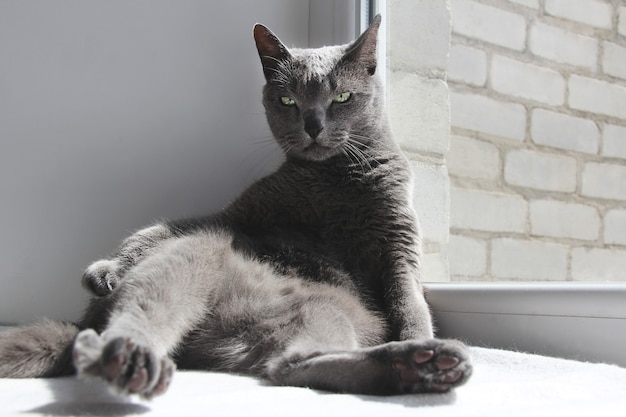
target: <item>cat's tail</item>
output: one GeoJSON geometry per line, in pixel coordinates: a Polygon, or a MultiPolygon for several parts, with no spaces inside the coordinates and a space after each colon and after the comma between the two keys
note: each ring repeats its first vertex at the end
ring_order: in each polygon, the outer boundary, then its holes
{"type": "Polygon", "coordinates": [[[0,331],[0,378],[20,378],[53,377],[73,374],[75,370],[72,362],[72,353],[73,343],[80,329],[74,324],[46,320],[40,323],[16,328],[5,331],[0,331]]]}

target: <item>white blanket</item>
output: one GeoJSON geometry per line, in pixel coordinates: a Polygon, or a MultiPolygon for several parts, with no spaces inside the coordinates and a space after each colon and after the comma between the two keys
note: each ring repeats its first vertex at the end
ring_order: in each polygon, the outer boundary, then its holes
{"type": "Polygon", "coordinates": [[[0,417],[37,415],[68,416],[78,415],[101,416],[158,416],[177,417],[200,416],[291,416],[295,417],[360,416],[395,417],[409,415],[414,417],[437,416],[463,417],[467,416],[528,417],[542,416],[559,417],[585,416],[589,417],[626,416],[626,369],[610,365],[585,363],[514,352],[481,348],[472,348],[475,372],[468,384],[449,394],[410,395],[393,397],[381,397],[335,394],[291,387],[273,387],[252,378],[217,373],[180,371],[176,374],[170,390],[163,396],[146,403],[135,398],[122,399],[110,394],[98,381],[80,381],[74,378],[13,380],[0,378],[0,417]]]}

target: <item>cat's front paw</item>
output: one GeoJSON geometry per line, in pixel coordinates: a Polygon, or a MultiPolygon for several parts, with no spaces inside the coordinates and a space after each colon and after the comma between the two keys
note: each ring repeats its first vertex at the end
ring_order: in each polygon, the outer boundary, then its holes
{"type": "Polygon", "coordinates": [[[414,393],[433,392],[437,393],[446,392],[465,383],[472,374],[472,367],[467,347],[458,341],[450,340],[431,339],[426,341],[406,341],[396,345],[393,351],[391,364],[399,380],[401,392],[414,393]]]}
{"type": "Polygon", "coordinates": [[[137,394],[143,398],[150,399],[165,392],[169,387],[175,368],[174,363],[167,357],[159,358],[148,348],[138,344],[128,337],[117,337],[107,341],[90,328],[79,333],[74,344],[73,360],[79,376],[86,377],[96,377],[102,379],[117,392],[124,395],[137,394]]]}
{"type": "Polygon", "coordinates": [[[104,296],[110,294],[119,285],[120,279],[118,274],[119,268],[119,263],[114,260],[99,260],[90,265],[83,274],[82,279],[82,285],[96,296],[104,296]]]}

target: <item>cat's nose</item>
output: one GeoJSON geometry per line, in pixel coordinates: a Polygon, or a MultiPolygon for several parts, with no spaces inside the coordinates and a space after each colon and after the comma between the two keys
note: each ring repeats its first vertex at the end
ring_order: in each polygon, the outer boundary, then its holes
{"type": "Polygon", "coordinates": [[[304,125],[304,130],[312,139],[316,139],[324,128],[324,124],[323,115],[318,111],[311,110],[303,113],[304,125]]]}

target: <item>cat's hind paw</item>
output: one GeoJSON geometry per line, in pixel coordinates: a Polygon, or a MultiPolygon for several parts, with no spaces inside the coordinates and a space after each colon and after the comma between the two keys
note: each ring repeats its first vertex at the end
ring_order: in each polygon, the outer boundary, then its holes
{"type": "Polygon", "coordinates": [[[133,394],[138,394],[146,400],[165,392],[169,386],[175,369],[174,363],[168,358],[159,358],[148,348],[139,345],[130,338],[118,337],[107,341],[93,330],[87,329],[78,334],[74,345],[73,360],[79,376],[88,377],[96,377],[104,380],[117,392],[124,395],[133,394]]]}
{"type": "Polygon", "coordinates": [[[472,372],[472,367],[467,347],[460,342],[449,340],[432,339],[427,341],[409,341],[398,344],[392,355],[392,366],[399,380],[401,392],[409,393],[432,392],[438,393],[447,392],[454,388],[463,384],[468,380],[472,372]]]}
{"type": "Polygon", "coordinates": [[[117,261],[104,259],[92,263],[85,271],[82,277],[82,285],[96,296],[104,296],[110,294],[119,285],[120,279],[118,274],[119,266],[117,261]]]}

